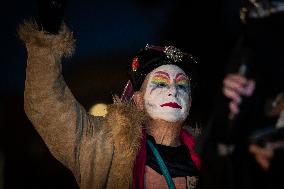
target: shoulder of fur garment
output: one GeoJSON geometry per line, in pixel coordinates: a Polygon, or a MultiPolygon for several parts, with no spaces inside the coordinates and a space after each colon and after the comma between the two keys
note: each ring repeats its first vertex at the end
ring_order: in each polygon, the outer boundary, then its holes
{"type": "Polygon", "coordinates": [[[111,138],[115,141],[114,145],[118,148],[123,148],[124,152],[131,154],[136,153],[139,148],[142,137],[142,131],[144,128],[146,116],[145,113],[137,109],[133,103],[120,100],[118,97],[114,97],[114,103],[108,107],[108,113],[106,116],[106,120],[107,124],[111,129],[109,130],[111,138]]]}

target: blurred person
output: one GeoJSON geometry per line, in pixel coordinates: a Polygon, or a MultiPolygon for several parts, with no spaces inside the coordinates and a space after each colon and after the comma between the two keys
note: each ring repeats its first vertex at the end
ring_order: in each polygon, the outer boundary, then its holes
{"type": "Polygon", "coordinates": [[[283,115],[284,69],[282,53],[284,49],[283,22],[284,14],[282,1],[259,1],[245,0],[240,2],[239,12],[240,24],[239,26],[240,34],[229,60],[227,71],[224,78],[222,91],[216,105],[216,110],[213,114],[212,119],[207,130],[207,138],[205,143],[202,157],[201,180],[201,188],[224,188],[228,189],[243,188],[282,188],[284,184],[282,180],[281,174],[283,167],[283,141],[284,137],[282,128],[283,124],[283,115]]]}

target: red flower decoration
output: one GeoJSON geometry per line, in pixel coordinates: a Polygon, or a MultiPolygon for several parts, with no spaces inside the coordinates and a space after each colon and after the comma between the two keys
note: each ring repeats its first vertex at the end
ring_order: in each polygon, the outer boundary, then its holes
{"type": "Polygon", "coordinates": [[[137,70],[139,66],[138,57],[135,57],[132,62],[132,69],[133,71],[137,71],[137,70]]]}

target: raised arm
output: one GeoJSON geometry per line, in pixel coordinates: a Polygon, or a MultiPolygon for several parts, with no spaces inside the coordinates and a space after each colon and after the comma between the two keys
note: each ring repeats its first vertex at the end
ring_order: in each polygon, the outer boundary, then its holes
{"type": "Polygon", "coordinates": [[[61,58],[64,56],[70,56],[74,50],[74,40],[72,34],[64,24],[57,35],[49,34],[39,30],[38,26],[35,23],[27,22],[19,27],[19,35],[26,45],[27,51],[27,62],[25,88],[24,101],[24,105],[25,111],[32,123],[47,145],[52,154],[60,161],[74,172],[78,170],[76,166],[78,166],[79,149],[83,132],[87,132],[88,127],[91,127],[92,117],[88,115],[84,109],[76,100],[67,86],[61,73],[61,58]]]}
{"type": "Polygon", "coordinates": [[[45,31],[46,24],[38,24],[30,22],[25,22],[19,29],[19,35],[26,45],[27,51],[27,62],[25,90],[24,102],[25,112],[53,155],[73,172],[76,178],[77,182],[81,188],[107,188],[125,188],[131,185],[132,181],[133,168],[138,149],[141,142],[144,119],[143,113],[136,109],[135,105],[117,99],[113,104],[108,106],[108,113],[105,118],[91,116],[85,110],[75,99],[65,82],[61,72],[61,58],[70,56],[74,50],[74,40],[73,35],[63,23],[60,30],[50,32],[45,31]]]}

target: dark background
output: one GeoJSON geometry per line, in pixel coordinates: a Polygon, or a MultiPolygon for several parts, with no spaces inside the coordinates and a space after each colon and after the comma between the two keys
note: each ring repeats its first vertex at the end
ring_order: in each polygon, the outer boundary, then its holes
{"type": "MultiPolygon", "coordinates": [[[[216,94],[220,92],[220,86],[229,54],[239,32],[238,21],[238,1],[217,1],[205,0],[201,1],[155,0],[93,1],[89,0],[82,1],[68,0],[64,20],[73,31],[76,39],[76,52],[71,59],[63,60],[63,72],[65,79],[78,101],[87,109],[97,102],[111,103],[113,94],[121,94],[123,87],[127,80],[125,71],[130,64],[134,54],[148,43],[158,45],[174,45],[194,55],[199,65],[199,79],[194,98],[190,119],[201,127],[205,125],[213,106],[216,94]]],[[[26,61],[26,52],[24,46],[17,37],[16,27],[25,19],[37,17],[37,0],[14,1],[2,1],[0,10],[1,32],[0,46],[1,50],[0,57],[0,188],[77,188],[75,180],[70,172],[52,157],[42,140],[32,127],[23,110],[23,99],[26,61]]]]}

